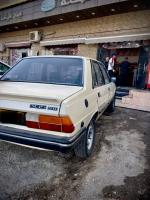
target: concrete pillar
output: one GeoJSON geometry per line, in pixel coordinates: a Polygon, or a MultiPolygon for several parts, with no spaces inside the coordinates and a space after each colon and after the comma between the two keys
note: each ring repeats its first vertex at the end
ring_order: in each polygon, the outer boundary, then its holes
{"type": "Polygon", "coordinates": [[[53,52],[47,48],[45,47],[41,47],[41,54],[39,55],[53,55],[53,52]]]}
{"type": "Polygon", "coordinates": [[[88,57],[95,59],[96,59],[97,55],[97,53],[98,45],[96,44],[79,44],[78,47],[78,55],[88,57]]]}
{"type": "Polygon", "coordinates": [[[40,45],[39,43],[32,43],[29,55],[31,56],[35,56],[40,55],[41,50],[40,45]]]}

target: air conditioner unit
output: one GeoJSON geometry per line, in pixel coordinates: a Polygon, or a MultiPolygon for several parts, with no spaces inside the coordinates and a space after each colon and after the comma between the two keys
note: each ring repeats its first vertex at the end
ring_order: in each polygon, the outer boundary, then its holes
{"type": "Polygon", "coordinates": [[[29,32],[29,38],[30,42],[36,42],[40,41],[41,37],[41,33],[38,31],[31,31],[33,32],[29,32]]]}
{"type": "Polygon", "coordinates": [[[3,52],[5,49],[5,45],[2,43],[0,43],[0,52],[3,52]]]}

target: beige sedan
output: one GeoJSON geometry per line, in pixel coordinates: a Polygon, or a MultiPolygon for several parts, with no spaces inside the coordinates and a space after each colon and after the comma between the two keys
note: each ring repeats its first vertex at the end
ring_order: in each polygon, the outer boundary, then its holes
{"type": "Polygon", "coordinates": [[[95,122],[102,114],[106,109],[111,112],[114,111],[115,105],[115,92],[116,88],[114,83],[110,79],[102,63],[89,58],[73,56],[40,56],[36,57],[30,57],[24,58],[19,62],[1,78],[0,83],[0,139],[22,145],[28,145],[28,146],[61,151],[65,152],[73,148],[77,156],[85,158],[91,155],[95,141],[95,122]]]}

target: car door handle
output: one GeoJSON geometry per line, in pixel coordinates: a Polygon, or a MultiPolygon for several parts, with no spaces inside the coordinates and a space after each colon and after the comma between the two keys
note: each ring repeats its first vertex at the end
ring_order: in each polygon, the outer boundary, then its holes
{"type": "Polygon", "coordinates": [[[108,91],[110,91],[110,88],[108,86],[108,91]]]}
{"type": "Polygon", "coordinates": [[[99,91],[98,93],[98,97],[101,97],[101,95],[99,91]]]}

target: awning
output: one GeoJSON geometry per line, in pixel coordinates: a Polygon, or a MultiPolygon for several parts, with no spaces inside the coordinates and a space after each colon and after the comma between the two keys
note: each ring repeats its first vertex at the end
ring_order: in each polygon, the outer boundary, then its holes
{"type": "Polygon", "coordinates": [[[100,37],[86,38],[85,43],[88,44],[104,43],[115,42],[131,41],[146,40],[150,39],[150,33],[142,33],[140,34],[136,34],[124,35],[112,36],[100,37]]]}
{"type": "Polygon", "coordinates": [[[6,43],[5,46],[9,48],[22,47],[30,47],[31,43],[30,41],[25,41],[23,42],[18,42],[6,43]]]}
{"type": "Polygon", "coordinates": [[[42,41],[40,43],[41,46],[50,46],[59,45],[74,44],[78,44],[85,43],[85,38],[73,38],[69,39],[62,39],[56,40],[42,41]]]}
{"type": "Polygon", "coordinates": [[[122,35],[112,36],[98,37],[82,38],[78,38],[62,39],[55,40],[41,41],[40,44],[42,46],[53,46],[58,45],[75,44],[89,44],[106,43],[116,42],[133,41],[146,40],[150,39],[150,33],[141,33],[139,34],[122,35]]]}

